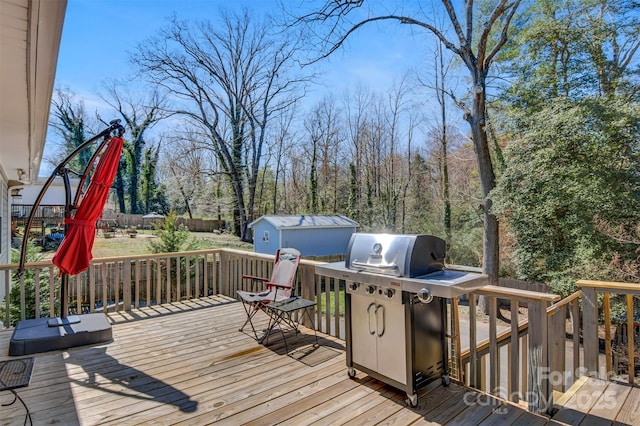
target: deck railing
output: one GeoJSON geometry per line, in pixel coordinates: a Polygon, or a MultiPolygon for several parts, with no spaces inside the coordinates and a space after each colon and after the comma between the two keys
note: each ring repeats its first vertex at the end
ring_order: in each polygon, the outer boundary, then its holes
{"type": "MultiPolygon", "coordinates": [[[[75,276],[69,277],[69,314],[98,312],[117,311],[196,298],[217,293],[219,284],[218,277],[220,250],[208,250],[93,259],[90,263],[89,269],[75,276]]],[[[59,316],[59,289],[61,280],[56,268],[50,262],[26,263],[24,272],[16,277],[18,265],[0,265],[0,272],[4,279],[5,294],[9,296],[12,286],[18,302],[12,302],[12,297],[5,297],[4,308],[3,327],[11,327],[14,322],[28,318],[52,317],[59,316]]]]}
{"type": "MultiPolygon", "coordinates": [[[[598,294],[602,293],[605,343],[606,372],[613,372],[614,354],[611,348],[610,293],[623,293],[627,311],[628,370],[634,372],[634,336],[638,326],[634,319],[634,297],[640,296],[640,285],[633,284],[580,281],[581,290],[560,301],[557,295],[489,286],[469,294],[469,327],[460,327],[458,299],[452,299],[448,305],[449,319],[447,326],[452,378],[471,386],[515,402],[525,401],[533,412],[547,412],[551,409],[553,390],[563,392],[581,375],[600,373],[598,329],[598,294]],[[487,298],[490,315],[482,319],[476,312],[476,300],[479,295],[487,298]],[[497,307],[501,303],[507,303],[510,311],[509,326],[499,322],[497,307]],[[469,344],[461,348],[461,336],[466,334],[469,344]],[[528,314],[522,320],[518,315],[521,306],[528,314]],[[478,338],[481,328],[489,335],[483,339],[478,338]]],[[[253,291],[251,280],[242,280],[242,274],[270,277],[274,256],[229,249],[211,249],[198,251],[93,259],[88,270],[69,279],[70,313],[82,313],[126,310],[219,294],[235,297],[237,289],[253,291]]],[[[4,327],[12,327],[12,319],[59,315],[59,289],[60,279],[54,266],[48,262],[26,264],[25,273],[18,279],[13,278],[18,265],[0,265],[6,293],[14,286],[13,298],[6,297],[4,303],[4,327]]],[[[344,281],[316,274],[315,267],[320,262],[301,260],[294,291],[300,296],[317,301],[317,306],[312,313],[317,330],[344,340],[344,281]]],[[[629,383],[634,383],[633,374],[629,374],[629,383]]]]}
{"type": "Polygon", "coordinates": [[[469,295],[469,320],[468,335],[469,347],[460,351],[460,374],[457,379],[472,387],[476,388],[517,403],[523,400],[527,402],[530,411],[541,413],[548,411],[552,405],[552,393],[547,373],[550,365],[549,348],[550,342],[555,340],[554,332],[548,328],[546,314],[549,304],[560,299],[557,295],[493,286],[487,286],[469,295]],[[476,296],[483,296],[487,298],[489,317],[485,331],[489,333],[487,338],[479,340],[480,323],[476,309],[476,296]],[[510,326],[502,331],[498,329],[498,303],[502,300],[509,302],[510,318],[510,326]],[[521,321],[519,317],[519,307],[524,301],[527,306],[527,318],[521,321]]]}
{"type": "Polygon", "coordinates": [[[620,356],[626,358],[626,374],[631,385],[635,385],[635,376],[636,358],[640,359],[640,353],[635,350],[636,341],[635,336],[640,330],[640,284],[583,280],[576,282],[582,290],[582,304],[584,351],[584,367],[589,375],[605,378],[615,378],[620,381],[619,367],[614,360],[620,356]],[[621,299],[618,303],[624,307],[624,318],[617,318],[617,322],[621,327],[622,343],[626,345],[626,351],[621,351],[617,353],[612,350],[612,324],[611,303],[612,295],[616,296],[621,299]],[[604,372],[599,361],[600,345],[600,328],[604,328],[604,372]],[[600,304],[602,308],[603,327],[599,327],[599,318],[600,304]],[[600,300],[599,295],[603,295],[600,300]]]}

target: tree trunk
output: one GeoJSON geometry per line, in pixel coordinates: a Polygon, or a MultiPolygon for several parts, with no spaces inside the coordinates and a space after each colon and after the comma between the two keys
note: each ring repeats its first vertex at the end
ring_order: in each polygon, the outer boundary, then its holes
{"type": "Polygon", "coordinates": [[[119,212],[122,213],[126,213],[125,195],[125,191],[121,168],[118,168],[116,175],[115,184],[114,183],[117,198],[118,202],[119,212]]]}
{"type": "MultiPolygon", "coordinates": [[[[490,285],[498,285],[499,269],[499,252],[498,221],[496,216],[491,212],[492,202],[489,195],[495,186],[495,176],[490,153],[487,134],[485,126],[486,120],[486,103],[484,77],[474,84],[475,93],[472,114],[467,114],[466,118],[471,127],[481,183],[483,199],[482,209],[484,222],[483,257],[482,267],[484,273],[488,275],[490,285]]],[[[479,308],[488,315],[488,303],[481,297],[479,303],[479,308]]]]}

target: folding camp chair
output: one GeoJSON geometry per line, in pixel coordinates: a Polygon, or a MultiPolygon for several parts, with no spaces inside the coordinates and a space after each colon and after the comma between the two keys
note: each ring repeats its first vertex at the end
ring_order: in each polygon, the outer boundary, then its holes
{"type": "Polygon", "coordinates": [[[300,259],[300,252],[292,248],[282,248],[276,252],[272,274],[270,279],[247,275],[243,275],[243,280],[252,280],[252,289],[258,281],[264,286],[264,290],[260,292],[237,291],[237,295],[242,302],[248,317],[240,330],[242,332],[247,324],[250,324],[256,339],[261,343],[267,334],[259,337],[252,320],[259,311],[263,311],[266,305],[273,302],[279,302],[291,299],[297,270],[300,259]]]}

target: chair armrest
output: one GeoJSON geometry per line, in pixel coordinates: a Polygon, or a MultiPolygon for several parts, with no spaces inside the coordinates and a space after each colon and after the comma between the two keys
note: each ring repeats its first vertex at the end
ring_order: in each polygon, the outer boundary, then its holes
{"type": "Polygon", "coordinates": [[[247,275],[243,275],[242,278],[243,279],[249,279],[257,281],[267,282],[270,279],[261,277],[247,275]]]}
{"type": "Polygon", "coordinates": [[[265,285],[268,286],[272,286],[280,288],[291,288],[291,286],[278,283],[272,282],[266,282],[265,285]]]}

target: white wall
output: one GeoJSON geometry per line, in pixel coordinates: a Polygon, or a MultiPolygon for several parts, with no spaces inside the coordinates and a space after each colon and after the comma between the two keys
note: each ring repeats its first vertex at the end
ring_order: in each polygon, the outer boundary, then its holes
{"type": "MultiPolygon", "coordinates": [[[[65,191],[63,181],[61,177],[56,177],[44,195],[40,205],[64,205],[65,201],[65,191]]],[[[20,192],[22,197],[21,200],[15,200],[14,203],[18,204],[33,205],[42,188],[48,179],[40,177],[32,184],[21,187],[20,192]]],[[[75,194],[75,189],[79,182],[78,179],[70,179],[72,201],[75,194]]]]}

